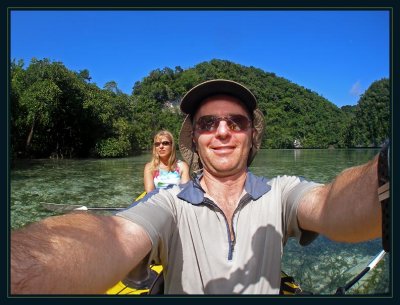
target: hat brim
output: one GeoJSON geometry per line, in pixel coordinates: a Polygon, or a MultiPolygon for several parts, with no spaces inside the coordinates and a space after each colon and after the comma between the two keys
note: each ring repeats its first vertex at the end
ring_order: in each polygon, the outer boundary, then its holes
{"type": "Polygon", "coordinates": [[[251,113],[253,112],[257,104],[255,96],[251,92],[251,91],[242,85],[234,81],[222,79],[217,79],[204,82],[194,87],[186,93],[181,102],[180,107],[185,114],[189,114],[193,115],[196,111],[201,101],[213,95],[220,94],[228,94],[237,98],[243,102],[251,113]]]}

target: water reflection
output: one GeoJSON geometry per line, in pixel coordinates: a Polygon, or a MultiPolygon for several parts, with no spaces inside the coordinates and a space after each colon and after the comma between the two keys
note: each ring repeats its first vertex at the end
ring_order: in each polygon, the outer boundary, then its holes
{"type": "Polygon", "coordinates": [[[301,149],[300,149],[293,149],[295,163],[300,156],[302,151],[301,149]]]}

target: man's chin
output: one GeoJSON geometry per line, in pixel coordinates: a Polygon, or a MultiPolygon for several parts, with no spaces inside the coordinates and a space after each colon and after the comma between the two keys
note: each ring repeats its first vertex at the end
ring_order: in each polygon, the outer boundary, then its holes
{"type": "Polygon", "coordinates": [[[222,164],[224,165],[217,165],[213,166],[212,170],[208,172],[210,172],[214,175],[218,177],[226,177],[234,175],[241,173],[246,170],[246,167],[244,167],[228,165],[222,164]]]}

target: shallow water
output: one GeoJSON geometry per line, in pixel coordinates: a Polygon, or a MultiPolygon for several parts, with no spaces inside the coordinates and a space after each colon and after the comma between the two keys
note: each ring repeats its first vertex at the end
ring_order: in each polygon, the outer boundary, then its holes
{"type": "MultiPolygon", "coordinates": [[[[18,161],[13,166],[10,177],[10,225],[14,229],[48,216],[60,213],[48,211],[42,207],[42,202],[69,204],[80,204],[88,206],[127,206],[143,191],[143,165],[150,160],[150,153],[135,157],[103,160],[90,159],[80,160],[42,160],[18,161]]],[[[381,249],[381,241],[377,240],[358,244],[335,243],[319,236],[316,241],[306,247],[299,246],[293,239],[286,244],[283,260],[283,270],[297,280],[305,291],[310,291],[316,294],[333,294],[338,286],[343,286],[362,270],[381,249]]],[[[324,183],[330,181],[343,169],[364,163],[373,157],[378,151],[371,149],[355,149],[353,150],[261,150],[250,168],[253,173],[271,178],[277,175],[298,175],[310,180],[324,183]]],[[[387,255],[376,268],[368,273],[361,281],[348,291],[348,294],[381,294],[389,292],[389,256],[387,255]]]]}

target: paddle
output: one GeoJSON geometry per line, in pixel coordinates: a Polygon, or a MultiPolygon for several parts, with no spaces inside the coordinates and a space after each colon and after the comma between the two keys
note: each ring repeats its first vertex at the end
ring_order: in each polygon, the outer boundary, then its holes
{"type": "Polygon", "coordinates": [[[368,264],[369,265],[365,268],[356,276],[349,282],[344,286],[340,287],[338,287],[336,292],[335,295],[344,295],[347,290],[348,290],[357,282],[368,272],[374,268],[386,254],[385,250],[383,250],[368,264]]]}
{"type": "MultiPolygon", "coordinates": [[[[62,204],[51,203],[45,202],[41,202],[42,206],[43,207],[48,210],[53,211],[59,212],[68,211],[85,211],[89,210],[106,211],[116,211],[125,209],[128,207],[112,207],[114,206],[106,207],[89,207],[84,205],[62,204]]],[[[142,192],[138,197],[136,197],[135,201],[137,201],[142,198],[146,195],[146,192],[142,192]]]]}
{"type": "Polygon", "coordinates": [[[126,209],[126,207],[88,207],[83,205],[63,204],[49,203],[45,202],[41,202],[42,206],[46,209],[52,211],[60,212],[71,211],[86,211],[90,210],[107,211],[114,211],[126,209]]]}

